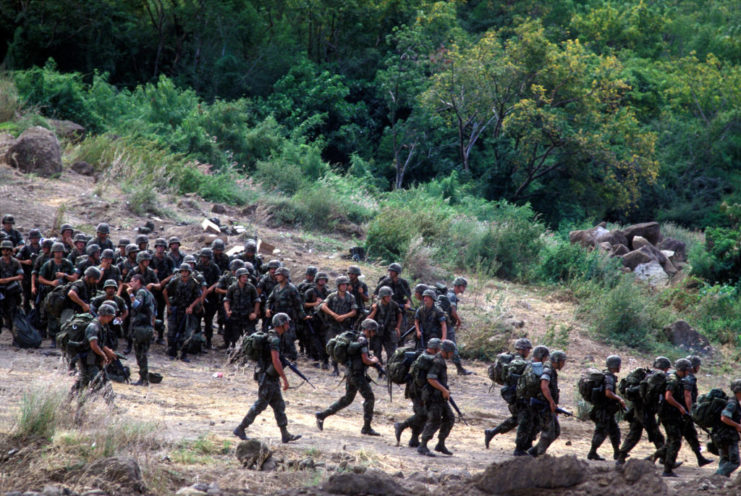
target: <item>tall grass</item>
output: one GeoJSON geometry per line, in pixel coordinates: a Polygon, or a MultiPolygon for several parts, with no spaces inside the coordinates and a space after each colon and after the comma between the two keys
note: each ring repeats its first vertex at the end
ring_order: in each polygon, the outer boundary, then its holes
{"type": "Polygon", "coordinates": [[[0,123],[14,120],[19,113],[22,106],[17,90],[13,81],[4,74],[0,74],[0,123]]]}
{"type": "Polygon", "coordinates": [[[48,440],[52,438],[62,422],[68,418],[68,414],[66,402],[67,394],[61,387],[33,386],[24,392],[21,401],[20,409],[13,435],[21,439],[28,439],[39,438],[48,440]]]}

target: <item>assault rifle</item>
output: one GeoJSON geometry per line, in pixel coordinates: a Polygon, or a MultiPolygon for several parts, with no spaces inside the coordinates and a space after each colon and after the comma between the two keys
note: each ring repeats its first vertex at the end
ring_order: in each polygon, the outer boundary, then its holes
{"type": "MultiPolygon", "coordinates": [[[[542,410],[546,408],[549,408],[549,404],[547,402],[539,400],[535,398],[530,398],[530,403],[529,401],[530,406],[542,410]]],[[[569,417],[573,416],[573,413],[564,409],[558,406],[555,413],[564,415],[569,417]]]]}
{"type": "Polygon", "coordinates": [[[291,362],[286,358],[281,355],[280,358],[281,364],[283,367],[287,367],[291,370],[314,389],[317,389],[302,372],[298,368],[295,364],[291,362]]]}
{"type": "MultiPolygon", "coordinates": [[[[453,398],[449,393],[448,401],[458,415],[460,420],[466,425],[468,426],[468,424],[462,413],[460,409],[453,398]]],[[[442,386],[449,390],[449,388],[447,384],[442,384],[442,386]]]]}

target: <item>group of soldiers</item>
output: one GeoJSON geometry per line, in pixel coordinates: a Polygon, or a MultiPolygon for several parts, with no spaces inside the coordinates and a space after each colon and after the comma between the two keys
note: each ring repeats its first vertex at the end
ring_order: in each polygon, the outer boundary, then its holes
{"type": "MultiPolygon", "coordinates": [[[[301,354],[314,361],[315,366],[339,376],[339,366],[328,353],[327,343],[349,331],[353,332],[345,368],[345,395],[315,415],[318,429],[323,430],[326,419],[352,403],[358,392],[364,398],[362,435],[379,436],[372,426],[375,400],[367,368],[374,367],[383,375],[384,351],[388,362],[404,339],[412,339],[417,349],[406,380],[405,396],[411,401],[414,415],[393,425],[398,444],[405,429],[412,429],[409,444],[422,455],[434,456],[427,443],[438,433],[437,452],[452,455],[445,442],[455,423],[445,361],[452,360],[459,375],[471,374],[462,365],[456,345],[456,331],[463,322],[458,314],[459,299],[468,286],[463,277],[454,279],[452,291],[441,285],[416,285],[413,292],[398,263],[392,263],[371,294],[358,265],[335,279],[335,289],[330,292],[328,274],[308,266],[301,282],[294,286],[289,270],[276,260],[263,263],[254,241],[248,241],[243,252],[227,257],[223,240],[217,239],[194,255],[183,254],[178,237],[154,239],[153,250],[147,235],[120,240],[114,248],[108,224],[100,223],[91,238],[65,224],[60,227],[59,238],[43,238],[39,229],[30,229],[27,242],[15,228],[13,215],[4,215],[0,232],[0,311],[10,332],[19,308],[36,317],[34,321],[53,346],[59,329],[76,314],[89,313],[95,317],[85,330],[86,354],[79,356],[77,390],[86,387],[115,357],[118,338],[126,339],[125,355],[135,350],[140,378],[135,385],[148,385],[148,349],[153,342],[165,346],[169,358],[189,361],[189,355],[213,349],[214,328],[223,336],[223,348],[233,351],[242,338],[260,330],[268,332],[268,344],[257,362],[258,399],[233,433],[241,439],[258,414],[271,405],[284,443],[301,438],[288,432],[282,390],[289,388],[283,367],[301,354]],[[49,297],[60,287],[64,301],[61,312],[50,312],[49,297]]],[[[631,427],[621,446],[616,413],[626,410],[626,401],[618,393],[617,375],[621,368],[621,357],[609,356],[606,361],[603,386],[589,416],[596,425],[587,459],[604,460],[596,451],[609,436],[616,464],[623,464],[645,430],[657,451],[649,458],[663,462],[665,476],[673,476],[682,437],[687,440],[701,466],[712,462],[702,455],[696,431],[687,415],[698,396],[696,376],[702,364],[697,356],[677,360],[672,371],[669,358],[657,357],[653,374],[666,376],[666,387],[652,403],[633,399],[625,416],[631,427]],[[663,424],[667,439],[658,428],[663,424]]],[[[496,435],[517,429],[514,456],[542,456],[560,433],[559,414],[569,413],[559,407],[558,373],[566,364],[566,354],[518,338],[509,371],[518,363],[522,366],[507,377],[501,391],[512,416],[484,433],[486,448],[496,435]]],[[[739,466],[738,442],[741,429],[741,379],[730,384],[733,393],[712,436],[721,458],[718,473],[728,475],[739,466]]]]}

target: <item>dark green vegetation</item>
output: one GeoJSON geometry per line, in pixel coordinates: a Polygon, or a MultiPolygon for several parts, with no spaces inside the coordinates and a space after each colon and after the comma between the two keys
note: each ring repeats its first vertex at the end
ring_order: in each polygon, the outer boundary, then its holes
{"type": "Polygon", "coordinates": [[[188,0],[59,0],[52,2],[0,1],[0,57],[9,73],[0,82],[0,129],[15,134],[50,117],[69,119],[85,125],[93,134],[69,150],[68,159],[84,160],[122,180],[133,211],[159,211],[151,191],[194,192],[214,201],[264,204],[272,222],[332,233],[351,224],[365,226],[367,250],[372,258],[419,260],[422,253],[449,270],[465,269],[515,280],[568,285],[603,336],[625,343],[649,345],[659,338],[660,327],[680,313],[721,343],[736,343],[741,323],[738,281],[741,276],[741,169],[741,4],[734,0],[581,0],[549,1],[314,0],[197,2],[188,0]],[[567,244],[567,229],[603,220],[625,223],[655,219],[705,231],[707,244],[696,243],[689,255],[698,284],[657,294],[633,288],[616,274],[615,263],[567,244]]]}

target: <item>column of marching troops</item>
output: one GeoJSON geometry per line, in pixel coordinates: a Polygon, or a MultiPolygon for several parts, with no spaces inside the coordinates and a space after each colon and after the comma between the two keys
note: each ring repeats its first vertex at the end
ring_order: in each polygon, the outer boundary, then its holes
{"type": "MultiPolygon", "coordinates": [[[[393,263],[371,295],[358,266],[350,266],[346,276],[336,277],[334,292],[328,288],[329,275],[308,266],[303,282],[292,284],[289,270],[275,259],[264,264],[251,240],[243,252],[228,258],[220,238],[194,256],[182,254],[177,237],[155,239],[152,250],[146,234],[112,244],[109,225],[101,222],[92,238],[65,224],[60,227],[59,238],[44,238],[39,229],[30,229],[27,242],[15,227],[13,215],[4,215],[0,231],[0,310],[6,327],[13,333],[18,312],[26,314],[55,347],[58,332],[79,315],[90,314],[84,332],[85,352],[76,357],[79,371],[74,390],[86,389],[116,357],[117,338],[126,339],[125,355],[135,350],[141,378],[134,385],[148,385],[147,352],[152,342],[166,346],[168,357],[188,362],[190,356],[213,349],[213,329],[223,335],[223,347],[233,353],[245,337],[267,332],[266,345],[256,361],[255,378],[258,383],[258,399],[233,433],[241,439],[258,414],[271,405],[284,443],[302,437],[290,434],[281,390],[289,387],[283,367],[300,354],[315,361],[315,366],[339,376],[339,365],[345,366],[345,394],[326,409],[315,413],[317,426],[322,431],[326,419],[351,403],[359,392],[363,398],[364,423],[360,433],[378,437],[371,425],[375,400],[367,368],[376,366],[383,375],[382,356],[385,351],[387,366],[404,372],[405,397],[412,402],[413,416],[393,425],[398,445],[406,428],[412,430],[409,445],[422,455],[435,456],[427,445],[437,432],[436,452],[452,455],[445,443],[455,423],[445,361],[453,361],[460,376],[472,374],[462,366],[456,344],[456,331],[462,323],[457,305],[468,284],[464,278],[456,278],[451,291],[441,285],[417,285],[412,292],[399,264],[393,263]],[[338,364],[328,352],[327,343],[352,330],[345,363],[338,364]],[[407,336],[414,344],[397,350],[407,336]],[[59,294],[61,305],[53,305],[53,293],[59,294]]],[[[663,476],[673,477],[682,438],[688,442],[700,467],[712,462],[703,455],[691,414],[698,400],[697,375],[702,364],[698,356],[683,357],[672,364],[668,358],[657,357],[652,368],[633,371],[620,383],[621,357],[608,356],[605,371],[592,371],[594,384],[583,378],[592,407],[588,416],[596,425],[587,459],[601,461],[598,449],[609,437],[616,465],[623,465],[645,430],[656,450],[648,459],[664,464],[663,476]],[[623,410],[630,430],[622,443],[616,415],[623,410]]],[[[567,355],[521,338],[514,343],[515,352],[502,354],[490,369],[490,377],[502,385],[501,392],[512,416],[483,433],[486,449],[496,435],[517,429],[514,456],[542,456],[560,433],[559,414],[569,414],[559,406],[558,372],[566,365],[567,355]]],[[[720,456],[717,473],[728,476],[739,466],[738,440],[741,429],[741,379],[732,381],[730,397],[718,392],[719,413],[711,428],[711,450],[720,456]]]]}

